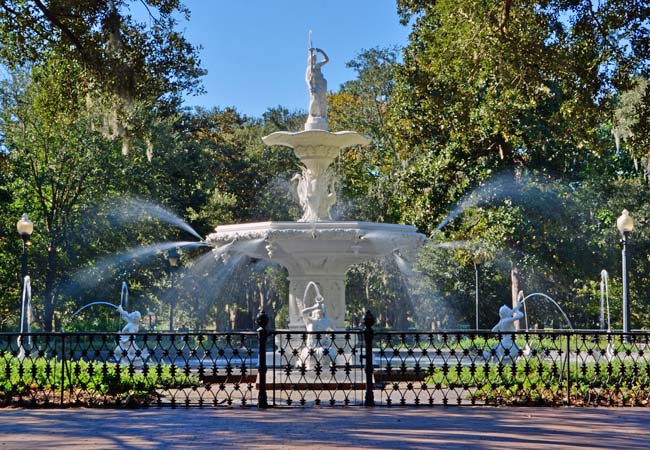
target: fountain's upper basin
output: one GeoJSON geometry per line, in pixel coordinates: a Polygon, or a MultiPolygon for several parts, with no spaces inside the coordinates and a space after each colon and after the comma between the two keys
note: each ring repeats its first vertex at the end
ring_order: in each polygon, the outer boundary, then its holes
{"type": "Polygon", "coordinates": [[[369,145],[370,139],[354,131],[342,131],[334,133],[322,130],[306,130],[308,131],[290,132],[282,131],[276,132],[262,138],[263,142],[267,145],[277,145],[289,147],[293,149],[296,155],[309,171],[316,176],[320,176],[340,153],[341,149],[357,145],[369,145]]]}
{"type": "Polygon", "coordinates": [[[311,273],[346,270],[351,264],[397,252],[407,253],[418,247],[424,240],[424,235],[418,233],[415,226],[352,221],[348,222],[333,221],[309,223],[299,222],[264,222],[218,226],[213,234],[208,236],[207,242],[217,248],[217,252],[240,253],[255,258],[265,259],[277,262],[290,269],[297,263],[311,273]],[[308,267],[304,267],[308,260],[308,267]]]}

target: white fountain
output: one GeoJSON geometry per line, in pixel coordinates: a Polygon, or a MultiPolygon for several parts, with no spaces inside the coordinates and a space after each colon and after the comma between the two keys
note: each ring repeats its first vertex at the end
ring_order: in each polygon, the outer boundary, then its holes
{"type": "Polygon", "coordinates": [[[289,329],[306,330],[302,312],[308,306],[303,303],[303,295],[311,281],[320,287],[328,315],[335,329],[343,329],[346,309],[345,296],[346,272],[351,265],[397,252],[403,256],[408,254],[423,242],[425,236],[418,233],[414,226],[381,223],[331,221],[330,210],[336,201],[336,175],[330,166],[341,150],[350,146],[367,145],[371,140],[353,131],[329,132],[327,120],[327,84],[320,68],[329,61],[325,52],[310,45],[306,77],[310,95],[309,115],[303,131],[293,132],[276,132],[263,138],[265,145],[279,145],[292,148],[302,163],[302,173],[295,176],[298,197],[303,210],[303,217],[297,222],[266,222],[217,226],[215,233],[208,236],[207,242],[215,248],[215,255],[222,256],[226,253],[238,253],[278,263],[288,269],[290,286],[289,301],[289,329]],[[319,52],[323,59],[317,60],[319,52]]]}

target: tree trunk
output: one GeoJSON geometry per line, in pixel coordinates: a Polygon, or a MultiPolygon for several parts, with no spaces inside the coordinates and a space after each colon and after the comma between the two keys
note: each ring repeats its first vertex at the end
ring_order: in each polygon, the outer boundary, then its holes
{"type": "Polygon", "coordinates": [[[56,297],[55,286],[56,276],[58,264],[58,258],[56,246],[54,244],[50,244],[48,252],[48,259],[45,286],[45,291],[43,300],[44,310],[44,321],[43,325],[44,331],[49,332],[53,331],[52,327],[53,323],[55,301],[56,297]]]}

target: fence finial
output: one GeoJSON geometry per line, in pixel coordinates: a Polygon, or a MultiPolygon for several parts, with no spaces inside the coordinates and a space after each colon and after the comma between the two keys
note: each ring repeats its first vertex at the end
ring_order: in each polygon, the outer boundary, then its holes
{"type": "Polygon", "coordinates": [[[366,328],[371,328],[376,322],[376,320],[374,316],[370,310],[367,310],[364,317],[363,322],[363,323],[366,328]]]}

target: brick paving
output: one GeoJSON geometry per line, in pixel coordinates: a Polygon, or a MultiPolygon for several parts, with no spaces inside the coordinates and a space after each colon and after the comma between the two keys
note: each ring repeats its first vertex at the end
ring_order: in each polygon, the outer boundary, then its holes
{"type": "Polygon", "coordinates": [[[650,448],[650,408],[504,408],[470,407],[372,408],[353,407],[349,408],[278,408],[262,411],[251,408],[185,409],[154,408],[135,410],[99,409],[0,409],[0,450],[33,448],[89,450],[100,449],[309,449],[323,448],[360,449],[384,448],[389,449],[552,449],[633,449],[650,448]]]}

